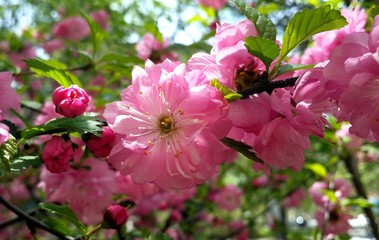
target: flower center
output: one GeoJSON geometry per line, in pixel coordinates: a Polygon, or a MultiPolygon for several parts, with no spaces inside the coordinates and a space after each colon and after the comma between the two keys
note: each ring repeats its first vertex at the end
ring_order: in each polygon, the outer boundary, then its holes
{"type": "Polygon", "coordinates": [[[171,117],[167,116],[168,115],[164,115],[160,117],[158,123],[158,127],[160,131],[162,134],[166,134],[170,133],[173,128],[173,124],[174,125],[172,120],[171,117]]]}

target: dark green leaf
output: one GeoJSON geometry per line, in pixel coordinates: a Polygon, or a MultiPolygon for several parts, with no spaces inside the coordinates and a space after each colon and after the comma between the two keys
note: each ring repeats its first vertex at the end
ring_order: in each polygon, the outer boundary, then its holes
{"type": "Polygon", "coordinates": [[[326,31],[337,29],[342,27],[346,25],[347,23],[346,19],[342,16],[340,11],[331,9],[329,5],[324,5],[318,8],[310,10],[309,9],[305,9],[300,12],[296,13],[287,26],[283,39],[282,47],[280,55],[280,60],[282,60],[286,57],[288,53],[301,43],[303,41],[315,34],[326,31]]]}
{"type": "Polygon", "coordinates": [[[86,226],[82,224],[78,218],[72,210],[66,205],[59,205],[51,203],[41,203],[38,205],[39,209],[40,209],[44,210],[54,215],[58,216],[67,220],[73,224],[85,235],[87,230],[86,226]]]}
{"type": "Polygon", "coordinates": [[[24,60],[26,63],[31,69],[34,72],[38,75],[47,77],[52,78],[58,82],[61,86],[68,87],[74,84],[81,86],[80,82],[78,80],[75,75],[74,75],[70,72],[64,69],[67,69],[65,65],[64,64],[57,61],[49,60],[45,60],[37,58],[32,58],[34,59],[28,59],[24,60]]]}
{"type": "Polygon", "coordinates": [[[230,101],[241,99],[242,95],[237,93],[234,91],[223,85],[217,79],[213,79],[210,81],[210,85],[219,90],[223,95],[225,99],[229,102],[232,102],[230,101]]]}
{"type": "Polygon", "coordinates": [[[267,39],[259,37],[249,37],[245,38],[245,45],[248,50],[250,54],[257,57],[262,60],[266,67],[266,71],[269,72],[269,67],[272,62],[279,56],[280,50],[279,46],[272,40],[267,39]]]}
{"type": "Polygon", "coordinates": [[[23,130],[21,134],[23,139],[27,139],[31,138],[35,136],[47,134],[58,133],[69,131],[72,132],[78,132],[82,134],[86,133],[86,132],[94,134],[99,136],[102,131],[101,127],[103,124],[100,118],[94,116],[82,115],[83,116],[78,116],[74,118],[62,118],[54,119],[44,124],[39,125],[27,128],[23,130]]]}
{"type": "Polygon", "coordinates": [[[14,137],[13,136],[9,136],[11,137],[5,142],[0,145],[0,174],[2,175],[6,173],[9,173],[11,169],[11,160],[13,156],[17,153],[18,146],[16,141],[14,137]]]}
{"type": "Polygon", "coordinates": [[[243,143],[230,138],[226,138],[226,137],[220,140],[225,145],[233,149],[242,154],[246,157],[252,160],[261,164],[265,164],[264,163],[252,150],[254,149],[252,147],[243,143]]]}
{"type": "Polygon", "coordinates": [[[141,65],[145,62],[136,56],[132,55],[124,55],[116,53],[109,53],[101,57],[101,59],[97,62],[99,63],[112,62],[120,64],[131,65],[141,65]]]}
{"type": "Polygon", "coordinates": [[[250,20],[255,23],[256,28],[260,36],[271,40],[275,40],[276,38],[276,29],[272,21],[262,14],[261,14],[254,8],[249,5],[243,0],[232,0],[235,4],[244,15],[250,20]]]}
{"type": "Polygon", "coordinates": [[[279,67],[277,73],[276,72],[276,77],[288,72],[290,72],[298,70],[305,70],[314,68],[315,65],[313,64],[309,65],[299,64],[284,64],[279,67]]]}
{"type": "Polygon", "coordinates": [[[20,171],[28,168],[29,166],[36,167],[40,166],[42,162],[39,156],[16,156],[13,160],[12,158],[11,167],[11,171],[14,172],[20,172],[20,171]]]}

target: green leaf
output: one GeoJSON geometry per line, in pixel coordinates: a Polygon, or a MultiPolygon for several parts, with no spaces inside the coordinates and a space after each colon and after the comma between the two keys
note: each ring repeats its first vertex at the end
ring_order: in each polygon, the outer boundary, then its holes
{"type": "Polygon", "coordinates": [[[236,100],[237,100],[241,99],[242,95],[236,92],[221,84],[218,79],[213,79],[210,81],[210,85],[219,90],[223,95],[225,99],[229,102],[236,100]]]}
{"type": "Polygon", "coordinates": [[[272,40],[259,37],[248,37],[246,38],[245,39],[245,45],[248,50],[250,54],[257,57],[262,60],[266,67],[266,71],[269,72],[269,68],[271,63],[275,60],[275,58],[279,56],[280,50],[279,46],[272,40]]]}
{"type": "Polygon", "coordinates": [[[12,158],[11,167],[11,171],[14,172],[19,172],[22,170],[26,169],[30,166],[32,166],[34,168],[38,167],[40,166],[42,162],[40,157],[38,156],[16,156],[13,160],[12,158]]]}
{"type": "Polygon", "coordinates": [[[99,24],[92,19],[86,12],[82,11],[81,10],[81,15],[85,18],[90,28],[91,32],[91,35],[93,47],[92,55],[94,59],[98,51],[105,37],[105,33],[99,24]]]}
{"type": "Polygon", "coordinates": [[[85,235],[87,230],[87,227],[80,222],[80,221],[73,211],[66,205],[59,205],[51,203],[40,203],[39,205],[38,203],[38,208],[46,211],[54,215],[58,216],[67,220],[73,224],[85,235]]]}
{"type": "Polygon", "coordinates": [[[267,14],[277,11],[281,10],[281,6],[279,4],[275,3],[271,2],[273,3],[258,4],[260,5],[257,8],[258,12],[260,12],[262,14],[267,14]]]}
{"type": "Polygon", "coordinates": [[[323,165],[319,163],[309,163],[305,164],[304,168],[307,169],[311,170],[314,174],[322,178],[324,178],[326,177],[328,173],[327,170],[324,165],[323,165]]]}
{"type": "Polygon", "coordinates": [[[342,16],[340,11],[331,9],[330,5],[324,5],[318,8],[310,10],[309,9],[305,9],[300,12],[296,13],[289,23],[284,33],[282,47],[280,55],[280,61],[284,59],[290,51],[294,49],[297,46],[303,41],[315,34],[326,31],[337,29],[342,27],[346,25],[347,23],[346,19],[342,16]]]}
{"type": "Polygon", "coordinates": [[[103,124],[100,118],[95,116],[83,115],[82,116],[78,116],[74,118],[62,118],[54,119],[44,124],[39,125],[27,128],[22,131],[21,135],[23,139],[29,139],[35,136],[47,134],[66,132],[68,131],[73,132],[78,132],[82,134],[87,133],[91,133],[99,136],[102,131],[101,127],[103,124]]]}
{"type": "Polygon", "coordinates": [[[253,149],[252,147],[246,144],[235,140],[230,138],[224,137],[221,141],[223,144],[233,149],[242,154],[249,159],[250,159],[261,164],[264,164],[263,160],[262,160],[252,151],[253,149]]]}
{"type": "Polygon", "coordinates": [[[370,17],[374,19],[378,14],[379,16],[379,6],[373,6],[373,7],[369,9],[368,13],[370,17]]]}
{"type": "Polygon", "coordinates": [[[38,75],[47,77],[52,78],[58,82],[61,85],[67,88],[68,87],[74,84],[81,86],[80,82],[78,81],[77,77],[70,72],[66,70],[65,71],[66,67],[64,64],[57,61],[49,60],[45,60],[38,58],[31,58],[33,59],[28,59],[24,60],[26,63],[31,69],[34,72],[38,75]]]}
{"type": "Polygon", "coordinates": [[[159,232],[157,233],[156,233],[152,235],[149,236],[148,240],[172,240],[172,239],[168,234],[160,232],[159,232]]]}
{"type": "Polygon", "coordinates": [[[144,61],[137,57],[138,56],[130,55],[126,55],[115,53],[108,53],[101,57],[98,63],[110,63],[112,62],[120,64],[131,65],[140,65],[144,64],[144,61]]]}
{"type": "Polygon", "coordinates": [[[338,200],[337,196],[336,196],[334,191],[327,189],[323,189],[322,192],[324,195],[325,196],[328,198],[331,203],[335,204],[339,201],[338,200]]]}
{"type": "Polygon", "coordinates": [[[3,175],[6,173],[9,173],[11,170],[11,160],[13,156],[17,153],[18,146],[16,141],[14,137],[12,136],[10,136],[8,140],[0,145],[0,174],[3,175]]]}
{"type": "Polygon", "coordinates": [[[362,208],[366,208],[373,207],[374,205],[374,204],[369,202],[368,200],[363,198],[358,198],[350,199],[344,198],[341,203],[343,207],[344,206],[357,206],[362,208]]]}
{"type": "Polygon", "coordinates": [[[315,64],[306,65],[302,64],[284,64],[279,67],[275,77],[279,76],[285,73],[294,71],[299,70],[306,70],[314,68],[315,64]]]}
{"type": "Polygon", "coordinates": [[[249,5],[243,0],[232,0],[239,9],[250,21],[254,22],[257,30],[261,37],[266,38],[271,40],[275,40],[276,38],[276,29],[272,21],[262,14],[261,14],[254,8],[249,5]]]}

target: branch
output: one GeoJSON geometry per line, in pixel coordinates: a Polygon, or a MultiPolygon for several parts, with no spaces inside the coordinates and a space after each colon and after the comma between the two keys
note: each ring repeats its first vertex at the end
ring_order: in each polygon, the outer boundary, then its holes
{"type": "Polygon", "coordinates": [[[299,77],[291,77],[293,78],[288,78],[283,80],[271,81],[264,80],[258,81],[254,84],[251,88],[243,90],[239,92],[238,93],[242,95],[242,99],[246,99],[251,95],[266,92],[270,94],[277,88],[282,88],[290,86],[294,86],[298,78],[299,77]]]}
{"type": "Polygon", "coordinates": [[[6,200],[1,196],[0,197],[0,203],[13,212],[20,218],[26,221],[28,225],[31,225],[37,227],[50,233],[54,235],[60,239],[66,240],[70,240],[70,238],[68,238],[63,234],[57,231],[42,223],[36,219],[32,217],[21,209],[14,205],[10,202],[6,200]]]}
{"type": "MultiPolygon", "coordinates": [[[[356,191],[361,198],[367,199],[367,194],[363,185],[361,181],[359,172],[357,166],[356,161],[352,158],[350,154],[346,154],[345,156],[341,156],[346,168],[351,175],[352,177],[352,181],[356,191]]],[[[375,217],[371,208],[369,207],[364,207],[363,209],[365,213],[365,214],[369,220],[373,235],[375,236],[375,239],[379,239],[379,231],[378,226],[375,220],[375,217]]]]}
{"type": "Polygon", "coordinates": [[[221,142],[225,145],[237,151],[242,154],[246,157],[250,159],[263,165],[264,165],[264,162],[259,158],[257,156],[254,152],[251,151],[253,148],[250,146],[243,143],[230,138],[224,137],[226,138],[221,139],[221,142]]]}

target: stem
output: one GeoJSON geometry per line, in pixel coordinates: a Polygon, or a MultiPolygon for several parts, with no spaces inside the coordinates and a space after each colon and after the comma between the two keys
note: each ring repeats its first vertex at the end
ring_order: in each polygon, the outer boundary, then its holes
{"type": "MultiPolygon", "coordinates": [[[[361,181],[360,176],[356,162],[351,156],[352,155],[347,155],[342,157],[342,159],[344,163],[346,168],[351,175],[352,177],[352,181],[356,191],[360,197],[361,197],[367,200],[367,194],[365,189],[361,181]]],[[[374,234],[375,239],[379,239],[379,231],[378,226],[375,220],[375,217],[371,208],[369,207],[364,207],[363,210],[369,221],[371,228],[373,236],[374,234]]]]}
{"type": "Polygon", "coordinates": [[[291,77],[293,78],[288,78],[283,80],[271,81],[259,81],[254,84],[251,88],[238,92],[242,95],[242,99],[246,99],[247,98],[251,95],[260,93],[265,92],[271,94],[274,89],[278,88],[282,88],[290,86],[294,86],[298,78],[299,77],[291,77]]]}
{"type": "Polygon", "coordinates": [[[95,226],[92,230],[87,233],[86,234],[86,239],[89,239],[90,237],[91,236],[95,233],[99,231],[102,227],[102,226],[103,225],[99,224],[95,226]]]}
{"type": "Polygon", "coordinates": [[[66,236],[59,232],[40,222],[36,219],[32,217],[19,208],[3,198],[4,197],[0,196],[0,203],[2,204],[11,211],[15,213],[18,217],[26,221],[29,226],[31,225],[35,227],[37,227],[50,233],[54,235],[60,239],[69,240],[66,236]]]}

